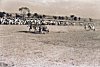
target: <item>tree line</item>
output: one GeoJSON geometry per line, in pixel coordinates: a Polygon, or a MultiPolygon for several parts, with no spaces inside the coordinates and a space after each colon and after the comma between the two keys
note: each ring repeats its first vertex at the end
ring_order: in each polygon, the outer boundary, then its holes
{"type": "MultiPolygon", "coordinates": [[[[36,13],[33,14],[31,13],[29,8],[25,7],[21,7],[20,9],[19,7],[20,14],[16,13],[15,14],[14,18],[19,18],[25,20],[27,18],[33,18],[46,19],[44,18],[48,17],[48,15],[44,15],[43,13],[43,15],[36,13]]],[[[79,21],[83,18],[79,17],[78,17],[74,15],[70,15],[69,17],[67,16],[52,16],[52,19],[57,20],[68,20],[75,21],[79,21]]],[[[8,18],[12,18],[13,17],[12,14],[4,12],[0,12],[0,16],[1,18],[6,16],[8,18]]],[[[89,18],[90,21],[92,21],[92,18],[89,18]]]]}

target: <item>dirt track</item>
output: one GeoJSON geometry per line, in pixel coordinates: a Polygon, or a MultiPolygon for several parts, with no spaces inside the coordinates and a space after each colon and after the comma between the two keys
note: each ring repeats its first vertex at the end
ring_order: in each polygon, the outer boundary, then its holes
{"type": "Polygon", "coordinates": [[[36,34],[27,32],[28,29],[27,26],[19,25],[7,25],[9,26],[4,25],[0,25],[0,62],[8,63],[10,65],[14,64],[14,67],[100,67],[100,28],[98,27],[95,32],[93,31],[85,31],[83,27],[81,26],[48,26],[49,30],[50,28],[50,33],[46,34],[36,34]]]}

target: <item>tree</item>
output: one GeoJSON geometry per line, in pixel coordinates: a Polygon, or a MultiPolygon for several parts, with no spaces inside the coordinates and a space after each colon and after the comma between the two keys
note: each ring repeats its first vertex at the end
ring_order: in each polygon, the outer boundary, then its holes
{"type": "Polygon", "coordinates": [[[31,15],[31,13],[28,13],[27,16],[30,17],[31,15]]]}
{"type": "Polygon", "coordinates": [[[74,20],[77,21],[77,17],[74,17],[74,20]]]}
{"type": "Polygon", "coordinates": [[[33,17],[36,18],[38,18],[39,15],[36,13],[34,13],[33,17]]]}
{"type": "Polygon", "coordinates": [[[89,18],[89,21],[92,22],[92,18],[89,18]]]}
{"type": "Polygon", "coordinates": [[[78,20],[80,21],[81,19],[79,16],[78,20]]]}
{"type": "Polygon", "coordinates": [[[65,19],[68,20],[68,16],[65,16],[65,19]]]}
{"type": "Polygon", "coordinates": [[[74,15],[70,15],[71,18],[76,17],[74,15]]]}
{"type": "Polygon", "coordinates": [[[43,15],[43,18],[47,17],[45,16],[47,15],[43,15]]]}
{"type": "Polygon", "coordinates": [[[8,18],[12,17],[12,14],[6,13],[6,17],[8,18]]]}
{"type": "Polygon", "coordinates": [[[65,19],[62,15],[61,19],[64,20],[65,19]]]}
{"type": "Polygon", "coordinates": [[[20,10],[22,17],[23,15],[23,20],[24,20],[26,15],[29,13],[30,13],[30,12],[29,8],[25,7],[21,7],[20,9],[19,7],[19,12],[20,10]]]}
{"type": "Polygon", "coordinates": [[[57,19],[57,16],[53,16],[54,19],[57,19]]]}
{"type": "Polygon", "coordinates": [[[70,15],[71,20],[74,20],[75,15],[74,17],[74,15],[70,15]]]}
{"type": "Polygon", "coordinates": [[[0,12],[0,17],[5,17],[3,16],[7,13],[3,12],[0,12]]]}
{"type": "Polygon", "coordinates": [[[43,18],[42,15],[38,15],[38,16],[35,17],[41,19],[43,18]]]}
{"type": "Polygon", "coordinates": [[[61,20],[61,16],[59,16],[58,19],[61,20]]]}
{"type": "Polygon", "coordinates": [[[19,7],[19,12],[20,10],[22,14],[26,14],[27,12],[30,13],[30,12],[29,8],[25,7],[21,7],[20,9],[19,7]]]}
{"type": "Polygon", "coordinates": [[[21,16],[16,13],[16,18],[21,18],[23,16],[21,16]]]}

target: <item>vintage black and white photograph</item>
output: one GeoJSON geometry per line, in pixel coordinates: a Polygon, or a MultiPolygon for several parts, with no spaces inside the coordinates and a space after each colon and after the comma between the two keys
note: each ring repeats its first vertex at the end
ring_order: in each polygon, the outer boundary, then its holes
{"type": "Polygon", "coordinates": [[[0,67],[100,67],[100,0],[0,0],[0,67]]]}

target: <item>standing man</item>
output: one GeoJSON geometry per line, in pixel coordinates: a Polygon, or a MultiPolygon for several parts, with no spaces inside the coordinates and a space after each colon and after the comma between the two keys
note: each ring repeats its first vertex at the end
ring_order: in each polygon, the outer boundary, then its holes
{"type": "Polygon", "coordinates": [[[32,23],[33,22],[29,21],[29,31],[31,31],[32,27],[32,23]]]}

